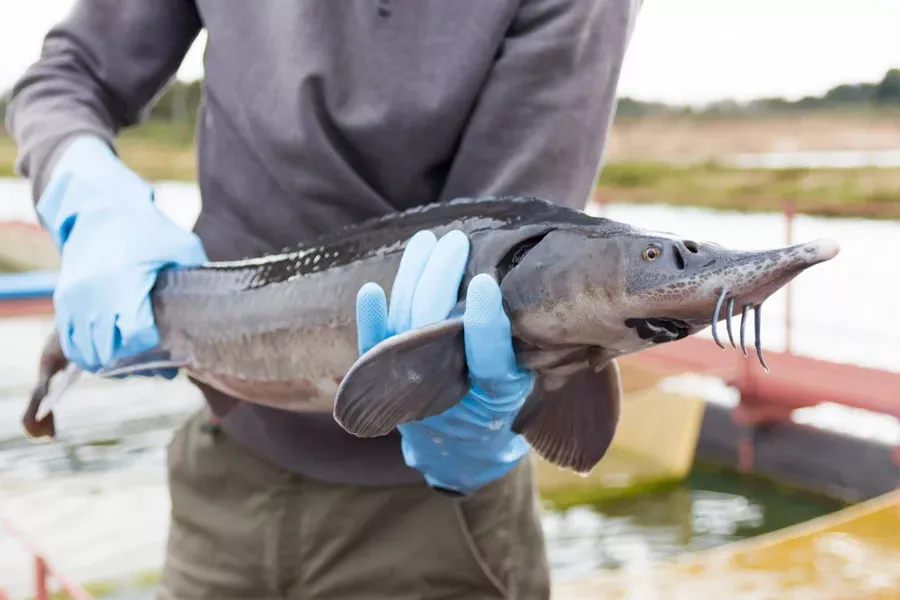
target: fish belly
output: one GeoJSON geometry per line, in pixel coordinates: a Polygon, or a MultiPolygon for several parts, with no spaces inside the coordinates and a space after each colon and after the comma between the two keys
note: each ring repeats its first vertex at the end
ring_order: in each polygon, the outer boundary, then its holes
{"type": "Polygon", "coordinates": [[[293,412],[332,412],[337,390],[344,376],[358,357],[355,307],[357,291],[370,280],[379,283],[388,295],[400,256],[374,257],[358,263],[251,289],[242,289],[211,280],[205,287],[195,282],[169,285],[153,301],[163,347],[175,358],[183,362],[189,375],[228,396],[293,412]]]}

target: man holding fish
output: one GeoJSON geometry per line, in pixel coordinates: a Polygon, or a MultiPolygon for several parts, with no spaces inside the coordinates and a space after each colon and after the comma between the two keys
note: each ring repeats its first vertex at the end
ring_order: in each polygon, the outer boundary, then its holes
{"type": "MultiPolygon", "coordinates": [[[[14,86],[7,125],[19,146],[18,169],[32,181],[37,212],[61,253],[62,265],[53,305],[65,357],[90,371],[154,347],[158,338],[147,296],[161,267],[261,255],[374,216],[455,197],[512,194],[541,196],[580,209],[592,190],[614,109],[615,87],[641,0],[520,0],[445,2],[437,0],[347,0],[343,2],[202,0],[77,0],[69,14],[47,34],[41,57],[14,86]],[[152,187],[119,159],[114,150],[118,133],[140,122],[203,28],[208,32],[203,99],[197,127],[198,177],[204,206],[192,233],[180,229],[154,206],[152,187]]],[[[330,415],[290,413],[240,401],[199,384],[208,406],[175,433],[168,460],[172,518],[159,598],[547,598],[549,577],[528,446],[509,426],[531,389],[532,375],[517,366],[496,281],[478,276],[466,290],[465,339],[472,389],[459,405],[440,415],[404,425],[386,436],[362,440],[341,429],[330,415]]],[[[389,295],[375,285],[360,289],[357,308],[361,354],[389,336],[442,320],[455,303],[469,248],[465,234],[422,234],[411,239],[389,295]]]]}

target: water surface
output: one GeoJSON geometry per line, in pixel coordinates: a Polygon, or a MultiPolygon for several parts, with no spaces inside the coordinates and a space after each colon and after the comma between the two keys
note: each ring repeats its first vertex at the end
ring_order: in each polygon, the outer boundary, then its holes
{"type": "Polygon", "coordinates": [[[771,169],[814,168],[858,168],[869,167],[892,168],[900,167],[900,150],[860,151],[836,151],[802,151],[740,154],[726,157],[726,162],[745,168],[771,169]]]}
{"type": "MultiPolygon", "coordinates": [[[[165,482],[165,451],[173,430],[201,405],[200,397],[188,381],[135,380],[103,382],[89,377],[78,385],[56,413],[60,440],[56,444],[26,441],[18,425],[26,394],[12,390],[0,396],[0,510],[36,539],[58,566],[75,579],[84,581],[111,580],[126,581],[137,574],[156,572],[162,564],[169,506],[165,482]]],[[[560,579],[586,575],[600,568],[640,567],[688,551],[712,547],[808,519],[838,509],[837,503],[780,491],[762,483],[749,483],[699,466],[685,484],[660,492],[629,499],[556,511],[547,506],[543,520],[553,578],[560,579]]],[[[30,584],[27,556],[16,546],[0,536],[0,581],[25,594],[30,584]]]]}

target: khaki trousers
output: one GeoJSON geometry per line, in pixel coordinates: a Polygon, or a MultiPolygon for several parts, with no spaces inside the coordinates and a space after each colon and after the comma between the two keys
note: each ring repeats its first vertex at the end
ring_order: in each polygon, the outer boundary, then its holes
{"type": "Polygon", "coordinates": [[[448,498],[421,485],[394,487],[361,487],[331,484],[301,477],[281,469],[255,455],[221,431],[210,432],[206,425],[209,414],[205,409],[190,419],[176,434],[169,448],[168,465],[172,511],[166,558],[158,598],[162,600],[376,599],[549,599],[549,576],[531,460],[525,460],[501,480],[495,481],[464,500],[448,498]]]}

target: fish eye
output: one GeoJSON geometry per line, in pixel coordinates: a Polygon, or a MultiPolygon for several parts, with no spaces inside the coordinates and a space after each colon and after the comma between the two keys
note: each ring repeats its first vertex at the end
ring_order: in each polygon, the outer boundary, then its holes
{"type": "Polygon", "coordinates": [[[661,256],[662,252],[662,248],[655,244],[651,244],[644,249],[642,253],[642,258],[647,261],[651,261],[655,260],[661,256]]]}

